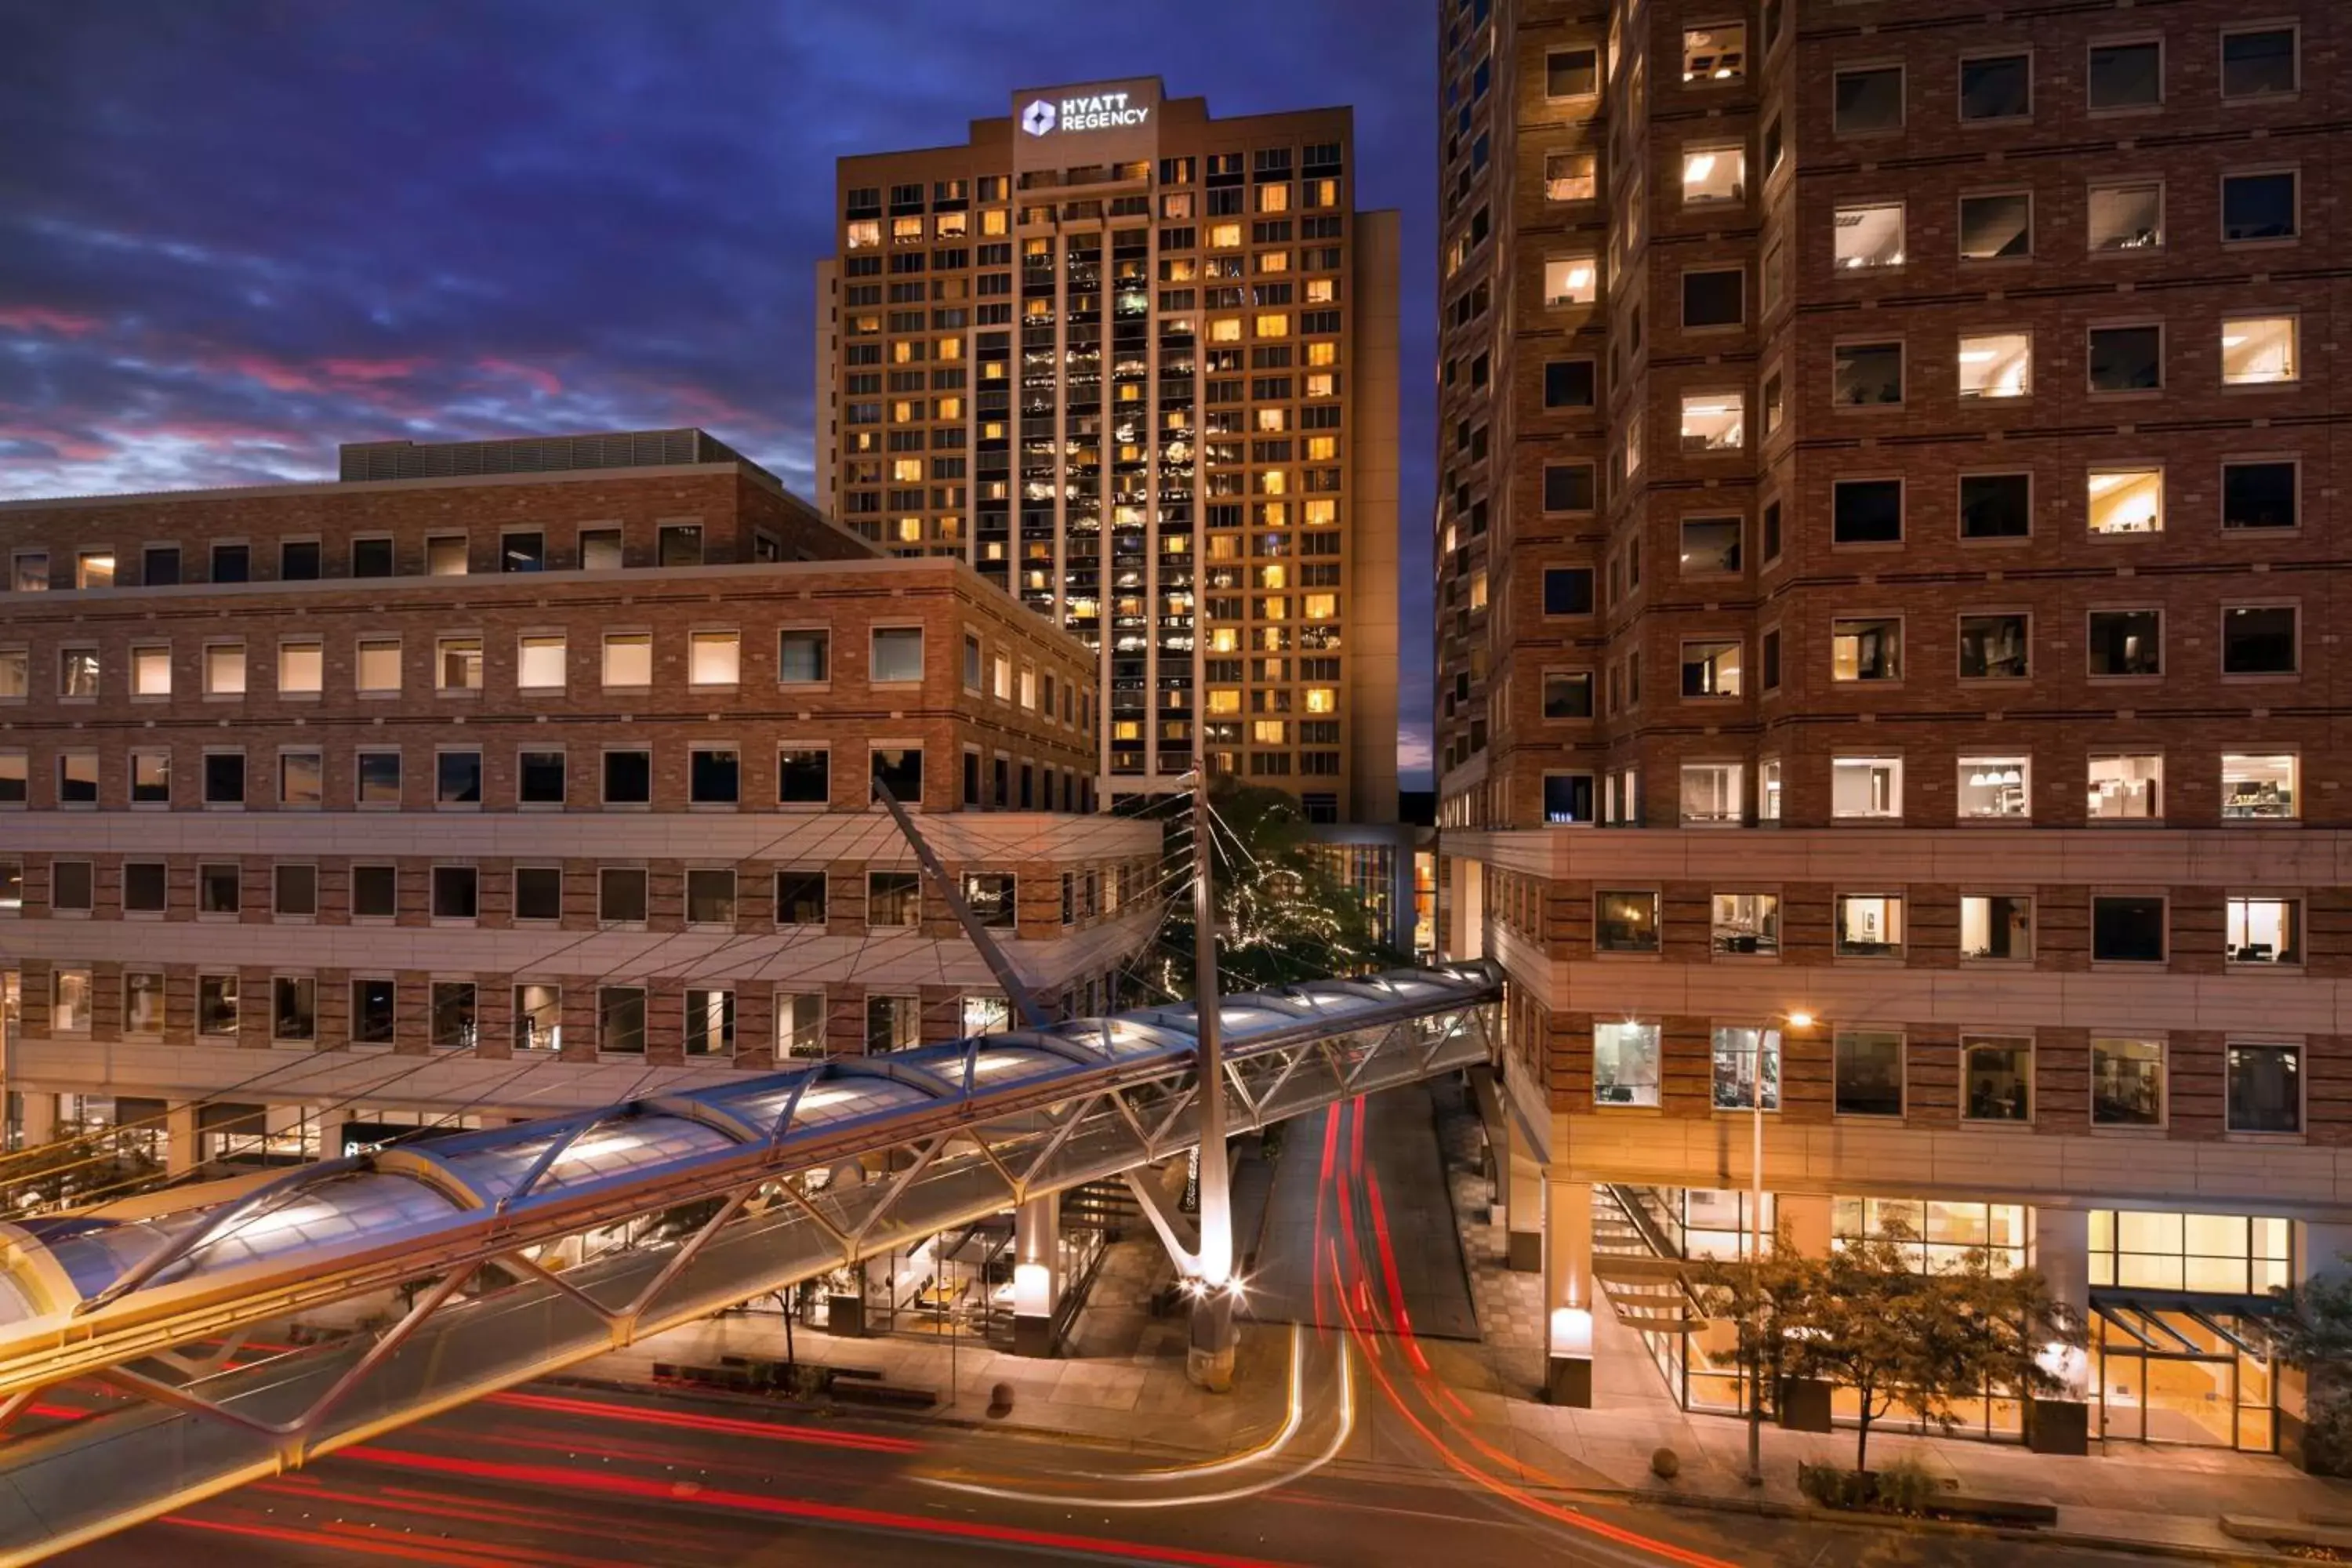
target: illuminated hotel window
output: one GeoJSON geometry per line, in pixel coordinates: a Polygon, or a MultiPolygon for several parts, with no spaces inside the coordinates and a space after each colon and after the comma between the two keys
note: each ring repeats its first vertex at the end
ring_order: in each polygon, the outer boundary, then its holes
{"type": "Polygon", "coordinates": [[[2292,820],[2298,815],[2296,781],[2298,758],[2293,753],[2261,754],[2224,753],[2221,759],[2221,816],[2226,820],[2292,820]]]}
{"type": "Polygon", "coordinates": [[[1681,404],[1681,443],[1683,451],[1693,453],[1733,451],[1745,445],[1744,395],[1738,391],[1684,395],[1681,404]]]}
{"type": "Polygon", "coordinates": [[[2088,816],[2095,820],[2151,820],[2162,817],[2162,758],[2160,754],[2122,754],[2092,756],[2087,763],[2088,816]]]}
{"type": "Polygon", "coordinates": [[[2093,470],[2086,480],[2089,530],[2097,534],[2130,534],[2159,532],[2163,528],[2163,469],[2150,468],[2093,470]]]}
{"type": "Polygon", "coordinates": [[[1905,207],[1901,202],[1836,208],[1833,214],[1834,263],[1839,269],[1862,269],[1900,267],[1905,260],[1905,207]]]}
{"type": "Polygon", "coordinates": [[[2221,326],[2222,381],[2231,385],[2292,382],[2299,378],[2296,317],[2280,317],[2225,319],[2221,326]]]}
{"type": "Polygon", "coordinates": [[[1958,354],[1959,395],[1964,399],[2025,396],[2031,390],[2031,335],[2023,331],[1960,337],[1958,354]]]}
{"type": "Polygon", "coordinates": [[[846,248],[855,249],[876,247],[880,244],[880,225],[878,220],[862,220],[847,224],[846,248]]]}
{"type": "Polygon", "coordinates": [[[1548,307],[1593,303],[1597,298],[1597,265],[1593,257],[1587,255],[1546,261],[1544,268],[1544,303],[1548,307]]]}
{"type": "Polygon", "coordinates": [[[1745,195],[1745,149],[1738,143],[1690,147],[1684,152],[1682,178],[1683,202],[1685,206],[1741,201],[1745,195]]]}

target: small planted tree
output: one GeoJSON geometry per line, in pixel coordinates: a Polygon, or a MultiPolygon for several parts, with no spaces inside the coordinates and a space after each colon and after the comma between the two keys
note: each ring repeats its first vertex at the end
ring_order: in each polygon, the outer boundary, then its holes
{"type": "Polygon", "coordinates": [[[1974,1249],[1954,1265],[1936,1272],[1916,1271],[1916,1233],[1898,1220],[1888,1220],[1875,1237],[1850,1239],[1817,1267],[1790,1318],[1791,1363],[1797,1375],[1819,1377],[1845,1386],[1856,1400],[1858,1429],[1855,1469],[1865,1471],[1872,1425],[1898,1408],[1947,1433],[1959,1424],[1959,1406],[2000,1388],[2020,1396],[2055,1391],[2061,1384],[2036,1359],[2043,1345],[2071,1337],[2043,1281],[2036,1271],[2000,1272],[1990,1252],[1974,1249]]]}
{"type": "Polygon", "coordinates": [[[2277,1291],[2287,1310],[2269,1325],[2279,1357],[2304,1373],[2305,1413],[2303,1443],[2305,1467],[2314,1474],[2352,1477],[2352,1258],[2340,1268],[2316,1277],[2298,1289],[2277,1291]]]}
{"type": "Polygon", "coordinates": [[[1789,1374],[1793,1344],[1789,1333],[1808,1297],[1814,1292],[1822,1260],[1806,1258],[1790,1246],[1785,1229],[1776,1226],[1770,1246],[1759,1260],[1708,1258],[1693,1270],[1691,1281],[1700,1310],[1708,1317],[1731,1322],[1737,1332],[1736,1358],[1748,1382],[1751,1460],[1759,1446],[1759,1432],[1768,1408],[1778,1416],[1782,1388],[1789,1374]]]}

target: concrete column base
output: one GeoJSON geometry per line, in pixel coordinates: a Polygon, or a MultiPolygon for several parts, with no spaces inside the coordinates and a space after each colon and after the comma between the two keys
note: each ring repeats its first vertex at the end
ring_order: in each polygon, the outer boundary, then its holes
{"type": "Polygon", "coordinates": [[[1786,1430],[1827,1433],[1833,1428],[1831,1384],[1819,1379],[1785,1379],[1780,1387],[1778,1404],[1779,1425],[1786,1430]]]}
{"type": "Polygon", "coordinates": [[[1548,1357],[1545,1400],[1553,1406],[1572,1408],[1591,1408],[1593,1401],[1592,1360],[1589,1355],[1553,1355],[1548,1357]]]}
{"type": "Polygon", "coordinates": [[[1056,1354],[1053,1317],[1029,1314],[1014,1314],[1013,1352],[1020,1357],[1050,1358],[1056,1354]]]}
{"type": "Polygon", "coordinates": [[[859,1296],[848,1294],[834,1294],[827,1297],[827,1331],[835,1337],[860,1338],[866,1336],[865,1304],[859,1296]]]}
{"type": "Polygon", "coordinates": [[[2025,1428],[2029,1450],[2038,1454],[2084,1456],[2089,1452],[2089,1405],[2083,1400],[2029,1398],[2025,1414],[2025,1428]]]}
{"type": "Polygon", "coordinates": [[[1513,1228],[1507,1231],[1506,1264],[1511,1271],[1534,1273],[1542,1271],[1544,1257],[1543,1235],[1540,1230],[1525,1230],[1513,1228]]]}
{"type": "Polygon", "coordinates": [[[1219,1289],[1194,1300],[1191,1313],[1191,1335],[1187,1354],[1187,1374],[1194,1384],[1211,1393],[1229,1393],[1233,1387],[1238,1335],[1234,1315],[1234,1300],[1231,1292],[1219,1289]]]}

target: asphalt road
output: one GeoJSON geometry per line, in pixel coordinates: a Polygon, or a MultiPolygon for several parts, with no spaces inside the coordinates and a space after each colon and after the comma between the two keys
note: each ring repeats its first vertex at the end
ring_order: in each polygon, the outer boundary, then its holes
{"type": "Polygon", "coordinates": [[[302,1471],[240,1489],[59,1559],[79,1568],[190,1564],[431,1563],[457,1568],[632,1568],[635,1565],[1091,1562],[1238,1568],[1510,1563],[1704,1568],[1751,1563],[1826,1568],[1900,1563],[2000,1568],[2147,1561],[2007,1541],[1580,1499],[1515,1458],[1433,1369],[1415,1335],[1408,1276],[1423,1263],[1366,1156],[1361,1102],[1338,1110],[1286,1156],[1316,1170],[1312,1229],[1287,1241],[1315,1259],[1295,1286],[1309,1327],[1294,1330],[1290,1418],[1259,1453],[1139,1474],[1155,1461],[1076,1440],[909,1419],[838,1418],[722,1398],[541,1385],[494,1396],[439,1419],[379,1436],[302,1471]]]}
{"type": "Polygon", "coordinates": [[[464,1568],[629,1568],[633,1565],[1087,1562],[1255,1568],[1269,1564],[1705,1563],[2027,1565],[2127,1561],[2009,1542],[1811,1525],[1700,1511],[1611,1505],[1570,1511],[1584,1524],[1562,1522],[1452,1474],[1340,1465],[1263,1494],[1230,1501],[1139,1510],[971,1497],[925,1485],[921,1474],[1041,1479],[1118,1462],[1100,1449],[910,1422],[784,1419],[721,1402],[536,1387],[398,1433],[276,1481],[257,1484],[60,1558],[74,1568],[149,1568],[157,1563],[269,1565],[422,1563],[464,1568]],[[1594,1525],[1638,1539],[1607,1540],[1594,1525]]]}

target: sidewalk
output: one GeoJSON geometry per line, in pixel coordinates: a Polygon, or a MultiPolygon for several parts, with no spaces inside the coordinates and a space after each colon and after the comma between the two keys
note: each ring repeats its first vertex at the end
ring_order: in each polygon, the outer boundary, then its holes
{"type": "MultiPolygon", "coordinates": [[[[1854,1433],[1794,1434],[1767,1426],[1763,1436],[1764,1487],[1745,1485],[1747,1427],[1738,1418],[1688,1414],[1675,1404],[1639,1335],[1603,1311],[1595,1318],[1595,1409],[1558,1409],[1530,1397],[1542,1380],[1543,1346],[1540,1277],[1507,1268],[1502,1230],[1485,1222],[1487,1192],[1478,1173],[1475,1112],[1446,1107],[1442,1098],[1440,1124],[1455,1213],[1486,1338],[1477,1346],[1424,1347],[1483,1422],[1511,1434],[1516,1457],[1567,1482],[1696,1501],[1805,1508],[1795,1479],[1798,1462],[1853,1464],[1854,1433]],[[1649,1472],[1650,1455],[1660,1446],[1674,1448],[1681,1462],[1677,1479],[1662,1483],[1649,1472]]],[[[2116,1443],[2100,1456],[2074,1458],[2035,1455],[2016,1445],[1908,1435],[1874,1428],[1870,1450],[1874,1464],[1906,1454],[1968,1493],[2055,1503],[2060,1532],[2129,1546],[2173,1546],[2248,1556],[2248,1544],[2222,1535],[2217,1519],[2222,1513],[2294,1520],[2306,1513],[2352,1515],[2352,1483],[2311,1477],[2274,1456],[2116,1443]]]]}

